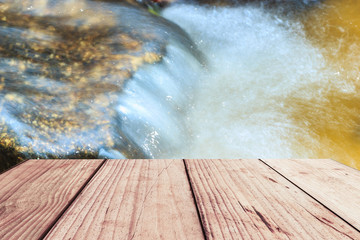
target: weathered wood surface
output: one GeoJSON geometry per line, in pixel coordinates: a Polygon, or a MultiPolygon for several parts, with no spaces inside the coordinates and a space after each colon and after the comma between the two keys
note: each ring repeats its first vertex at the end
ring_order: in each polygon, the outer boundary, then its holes
{"type": "Polygon", "coordinates": [[[194,193],[207,239],[360,239],[360,233],[298,188],[264,164],[258,160],[185,160],[194,193]]]}
{"type": "Polygon", "coordinates": [[[264,159],[263,161],[280,173],[310,195],[319,201],[334,212],[359,230],[360,230],[360,171],[354,169],[335,161],[327,159],[294,159],[290,160],[270,159],[264,159]]]}
{"type": "Polygon", "coordinates": [[[36,239],[42,236],[53,224],[91,176],[101,164],[102,160],[30,160],[0,175],[0,239],[36,239]]]}
{"type": "Polygon", "coordinates": [[[203,234],[185,170],[183,160],[108,160],[102,168],[60,220],[49,233],[46,239],[175,239],[203,239],[203,234]]]}
{"type": "Polygon", "coordinates": [[[0,239],[35,239],[45,236],[49,239],[203,239],[202,227],[208,239],[360,239],[360,232],[356,229],[359,223],[360,189],[360,172],[331,160],[185,160],[186,169],[183,160],[30,160],[0,175],[0,239]],[[201,224],[197,213],[197,207],[201,217],[201,224]],[[187,174],[192,182],[190,187],[187,174]]]}

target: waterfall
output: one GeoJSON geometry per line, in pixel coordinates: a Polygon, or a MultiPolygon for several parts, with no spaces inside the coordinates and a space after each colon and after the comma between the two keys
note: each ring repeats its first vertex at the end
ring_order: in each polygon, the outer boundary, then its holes
{"type": "Polygon", "coordinates": [[[0,3],[0,118],[0,169],[9,167],[19,160],[35,158],[155,158],[184,147],[182,139],[187,139],[187,133],[183,117],[192,101],[198,80],[198,74],[204,63],[204,58],[191,39],[179,26],[161,17],[152,14],[135,1],[120,2],[73,0],[61,2],[49,0],[29,0],[0,3]]]}
{"type": "Polygon", "coordinates": [[[335,0],[319,1],[290,1],[286,4],[276,1],[257,1],[253,3],[218,6],[201,5],[190,1],[180,4],[171,4],[157,16],[140,6],[138,1],[80,1],[68,0],[62,3],[50,0],[29,0],[0,4],[0,68],[0,166],[9,159],[48,158],[333,158],[360,169],[358,157],[360,146],[359,117],[360,113],[359,80],[358,68],[360,49],[356,15],[351,19],[338,17],[352,12],[345,0],[341,6],[335,0]]]}
{"type": "MultiPolygon", "coordinates": [[[[325,51],[332,51],[339,46],[319,47],[318,43],[325,40],[314,40],[304,26],[307,20],[313,17],[312,26],[318,26],[317,32],[329,25],[323,13],[332,7],[322,5],[314,10],[302,9],[300,13],[294,9],[288,12],[282,8],[270,8],[257,4],[247,4],[235,7],[218,7],[191,5],[176,5],[165,10],[163,16],[182,27],[189,34],[208,61],[205,69],[200,73],[198,90],[192,107],[186,116],[186,124],[191,137],[185,140],[191,143],[189,148],[182,148],[175,152],[173,157],[199,158],[333,158],[354,167],[358,166],[359,137],[358,132],[359,101],[357,86],[358,74],[350,67],[351,72],[343,69],[347,66],[355,66],[358,61],[332,64],[325,51]],[[322,25],[317,25],[318,20],[322,25]]],[[[355,40],[349,43],[354,50],[358,44],[355,40]]],[[[343,38],[344,45],[350,39],[343,38]]]]}
{"type": "Polygon", "coordinates": [[[289,101],[292,97],[297,96],[303,99],[315,97],[318,91],[308,91],[308,89],[315,88],[322,84],[327,84],[327,73],[322,70],[325,64],[323,57],[317,49],[311,46],[301,34],[300,26],[276,16],[262,8],[253,6],[244,6],[232,8],[196,7],[189,5],[182,5],[167,9],[164,13],[165,17],[178,24],[189,33],[208,60],[207,70],[201,74],[199,91],[197,92],[193,110],[188,115],[188,120],[187,124],[191,130],[192,148],[184,150],[180,149],[179,156],[194,158],[280,158],[308,157],[312,155],[313,148],[309,148],[296,144],[299,136],[304,136],[304,140],[311,144],[317,144],[305,129],[298,125],[290,116],[293,107],[289,101]]]}
{"type": "Polygon", "coordinates": [[[123,92],[119,96],[118,104],[116,107],[120,121],[118,125],[121,132],[133,141],[134,145],[140,147],[145,157],[156,158],[163,156],[170,158],[175,150],[188,148],[186,142],[189,137],[184,118],[192,103],[197,89],[199,74],[202,68],[201,64],[195,57],[174,44],[167,45],[167,53],[162,62],[151,66],[147,66],[136,72],[134,76],[125,83],[123,92]]]}

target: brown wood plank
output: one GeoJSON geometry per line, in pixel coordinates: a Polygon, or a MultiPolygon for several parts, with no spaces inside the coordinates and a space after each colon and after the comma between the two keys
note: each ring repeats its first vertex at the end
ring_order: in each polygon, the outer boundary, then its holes
{"type": "Polygon", "coordinates": [[[263,161],[283,175],[302,189],[355,227],[360,231],[360,171],[349,167],[333,160],[327,159],[299,159],[289,160],[267,159],[263,161]]]}
{"type": "Polygon", "coordinates": [[[166,239],[203,239],[203,234],[185,170],[183,160],[108,160],[102,168],[50,232],[46,239],[166,239]]]}
{"type": "Polygon", "coordinates": [[[78,192],[101,164],[104,160],[30,160],[0,175],[0,239],[36,239],[42,236],[52,225],[78,192]]]}
{"type": "Polygon", "coordinates": [[[185,160],[194,193],[207,239],[360,239],[360,233],[287,180],[267,166],[258,160],[185,160]]]}

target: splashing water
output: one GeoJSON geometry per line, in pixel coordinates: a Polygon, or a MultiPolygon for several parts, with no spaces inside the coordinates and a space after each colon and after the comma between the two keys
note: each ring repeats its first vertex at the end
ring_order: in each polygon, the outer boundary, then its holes
{"type": "Polygon", "coordinates": [[[0,20],[0,149],[0,163],[11,158],[80,158],[84,157],[133,158],[331,158],[360,169],[360,106],[359,84],[360,36],[358,15],[360,4],[350,0],[305,1],[290,1],[284,5],[279,1],[264,1],[227,7],[188,4],[174,4],[162,12],[163,18],[153,15],[141,8],[136,0],[121,2],[103,0],[93,1],[82,1],[67,0],[62,3],[46,0],[16,1],[14,10],[0,3],[0,10],[5,14],[0,20]]]}
{"type": "Polygon", "coordinates": [[[134,0],[118,2],[104,1],[69,0],[62,2],[50,0],[0,1],[0,170],[7,168],[19,161],[30,158],[151,158],[176,148],[180,148],[178,138],[184,138],[183,122],[180,116],[191,99],[192,93],[191,89],[195,84],[201,64],[201,54],[196,49],[188,35],[177,25],[150,13],[134,0]],[[187,74],[183,73],[186,68],[187,74]]]}
{"type": "MultiPolygon", "coordinates": [[[[339,65],[339,57],[331,63],[328,55],[334,51],[334,45],[321,46],[317,43],[323,41],[314,32],[318,34],[320,28],[329,23],[322,13],[329,11],[328,18],[334,10],[330,4],[318,7],[310,13],[286,16],[275,9],[270,10],[254,5],[250,5],[228,8],[180,5],[169,8],[162,14],[168,19],[178,24],[189,33],[208,60],[207,69],[201,74],[198,92],[191,110],[186,117],[191,137],[188,148],[179,149],[172,157],[205,158],[333,158],[354,167],[360,167],[358,154],[360,150],[359,125],[360,104],[358,93],[359,71],[351,71],[347,60],[339,65]],[[306,28],[307,24],[312,27],[313,32],[306,28]]],[[[351,66],[358,66],[359,61],[353,61],[358,51],[352,57],[351,66]]],[[[360,46],[355,41],[351,41],[352,50],[360,46]]],[[[343,37],[343,42],[350,40],[343,37]]]]}

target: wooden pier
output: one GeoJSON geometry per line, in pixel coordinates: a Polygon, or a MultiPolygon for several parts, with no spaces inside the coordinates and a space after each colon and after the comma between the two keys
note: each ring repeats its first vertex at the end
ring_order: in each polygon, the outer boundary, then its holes
{"type": "Polygon", "coordinates": [[[259,159],[247,160],[173,159],[171,160],[29,160],[0,175],[0,239],[178,239],[360,239],[360,171],[348,167],[332,160],[285,160],[271,160],[259,159]]]}

